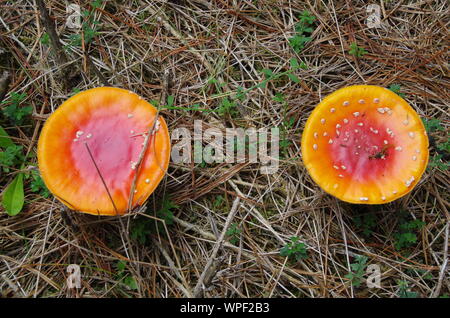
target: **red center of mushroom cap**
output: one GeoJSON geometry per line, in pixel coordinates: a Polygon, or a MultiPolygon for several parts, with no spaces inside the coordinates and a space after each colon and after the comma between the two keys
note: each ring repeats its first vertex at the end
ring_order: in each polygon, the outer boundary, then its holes
{"type": "Polygon", "coordinates": [[[343,121],[336,122],[335,129],[330,135],[330,157],[334,168],[340,172],[340,176],[344,177],[351,174],[353,180],[357,181],[373,179],[377,179],[382,176],[395,160],[397,142],[394,131],[382,123],[369,119],[362,113],[358,117],[347,119],[346,123],[343,121]]]}
{"type": "Polygon", "coordinates": [[[135,166],[140,154],[145,137],[144,134],[148,131],[148,127],[144,125],[142,121],[137,121],[133,119],[132,114],[128,115],[121,113],[118,114],[114,112],[105,113],[104,109],[93,110],[88,120],[78,126],[76,131],[73,132],[73,138],[70,149],[74,167],[78,172],[81,178],[92,181],[97,184],[99,176],[92,159],[89,154],[85,144],[87,144],[98,167],[103,178],[108,186],[109,190],[113,192],[117,190],[121,191],[123,196],[128,196],[130,190],[131,182],[135,172],[135,166]]]}

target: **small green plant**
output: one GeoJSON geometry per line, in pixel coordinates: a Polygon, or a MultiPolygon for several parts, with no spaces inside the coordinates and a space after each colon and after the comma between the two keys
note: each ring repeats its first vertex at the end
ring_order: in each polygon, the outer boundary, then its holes
{"type": "Polygon", "coordinates": [[[231,244],[236,245],[238,242],[240,237],[241,229],[239,229],[236,223],[232,223],[229,227],[226,232],[226,237],[228,237],[230,241],[231,244]]]}
{"type": "Polygon", "coordinates": [[[444,142],[437,144],[437,149],[442,152],[446,153],[450,153],[450,138],[446,138],[448,139],[444,142]]]}
{"type": "Polygon", "coordinates": [[[172,209],[177,209],[180,207],[174,203],[169,198],[165,198],[162,205],[161,209],[157,212],[157,217],[164,220],[165,224],[169,225],[173,224],[173,217],[174,217],[172,209]]]}
{"type": "Polygon", "coordinates": [[[93,9],[100,8],[102,4],[103,1],[101,0],[95,0],[91,2],[91,6],[93,9]]]}
{"type": "Polygon", "coordinates": [[[24,205],[24,194],[23,179],[24,173],[18,173],[13,180],[5,189],[2,194],[2,204],[9,216],[14,216],[21,212],[24,205]]]}
{"type": "Polygon", "coordinates": [[[229,115],[232,117],[234,117],[238,115],[237,105],[235,101],[229,99],[228,97],[224,97],[221,101],[217,109],[217,113],[221,116],[229,115]]]}
{"type": "Polygon", "coordinates": [[[363,48],[358,46],[356,42],[354,42],[350,44],[350,49],[348,52],[349,54],[354,56],[358,58],[363,57],[365,54],[369,53],[363,48]]]}
{"type": "Polygon", "coordinates": [[[167,108],[169,108],[174,106],[175,97],[173,95],[169,95],[168,97],[167,95],[167,108]]]}
{"type": "Polygon", "coordinates": [[[116,275],[118,280],[122,282],[125,285],[131,290],[137,290],[138,288],[136,280],[133,277],[126,273],[126,268],[127,262],[125,261],[119,260],[116,264],[117,273],[116,275]]]}
{"type": "Polygon", "coordinates": [[[401,250],[407,248],[409,248],[415,245],[417,241],[417,237],[416,232],[422,228],[426,223],[418,219],[407,221],[405,213],[401,213],[401,217],[397,232],[393,235],[395,240],[394,245],[397,250],[401,250]]]}
{"type": "Polygon", "coordinates": [[[288,150],[292,142],[288,137],[289,133],[287,132],[294,127],[295,122],[295,118],[293,117],[289,117],[284,120],[281,126],[280,133],[280,141],[279,146],[282,152],[283,157],[287,158],[288,156],[288,150]]]}
{"type": "MultiPolygon", "coordinates": [[[[18,214],[22,210],[24,203],[24,194],[23,179],[24,173],[18,172],[14,178],[6,187],[2,192],[2,200],[1,202],[8,215],[13,216],[18,214]]],[[[0,162],[4,171],[9,171],[10,166],[17,165],[25,160],[22,154],[21,146],[16,146],[11,139],[5,130],[0,125],[0,147],[5,150],[0,152],[0,162]]]]}
{"type": "Polygon", "coordinates": [[[282,93],[278,92],[276,92],[272,99],[277,102],[282,103],[284,105],[286,102],[285,97],[282,93]]]}
{"type": "Polygon", "coordinates": [[[405,98],[405,94],[401,92],[401,85],[399,84],[392,84],[387,88],[398,95],[403,98],[405,98]]]}
{"type": "Polygon", "coordinates": [[[48,46],[50,42],[50,37],[48,33],[43,33],[40,40],[41,43],[48,46]]]}
{"type": "MultiPolygon", "coordinates": [[[[148,242],[149,235],[153,233],[159,232],[164,233],[165,231],[164,225],[160,221],[153,218],[143,217],[137,218],[132,222],[130,233],[130,237],[135,240],[144,245],[148,242]]],[[[169,197],[164,197],[161,208],[156,212],[154,216],[160,219],[164,220],[165,224],[169,225],[173,224],[173,219],[174,215],[172,210],[180,207],[172,202],[169,197]]],[[[146,213],[151,215],[150,205],[149,203],[146,213]]]]}
{"type": "Polygon", "coordinates": [[[102,0],[96,0],[91,3],[91,10],[84,10],[82,13],[82,18],[83,20],[81,28],[82,30],[82,34],[73,34],[69,36],[69,43],[66,47],[80,46],[84,43],[86,45],[92,42],[95,37],[99,34],[98,29],[98,24],[101,22],[94,19],[94,14],[96,9],[102,5],[102,0]]]}
{"type": "MultiPolygon", "coordinates": [[[[288,150],[292,142],[289,138],[289,132],[294,126],[296,121],[294,117],[287,117],[287,111],[288,105],[283,94],[277,91],[272,98],[275,102],[281,103],[283,108],[283,115],[284,119],[280,127],[280,142],[279,144],[283,157],[286,158],[288,157],[288,150]]],[[[304,67],[299,64],[297,60],[293,59],[292,58],[291,63],[294,67],[299,68],[304,67]],[[292,60],[296,60],[293,63],[292,60]]],[[[303,62],[300,64],[304,64],[303,62]]]]}
{"type": "Polygon", "coordinates": [[[413,292],[409,290],[408,284],[407,281],[403,280],[398,280],[397,282],[399,286],[399,290],[397,294],[398,297],[403,298],[418,298],[419,296],[417,292],[413,292]]]}
{"type": "Polygon", "coordinates": [[[410,275],[419,277],[425,280],[432,280],[433,278],[433,276],[430,271],[428,271],[421,269],[406,269],[406,272],[410,275]]]}
{"type": "Polygon", "coordinates": [[[308,258],[308,253],[305,244],[300,242],[298,237],[294,236],[290,238],[291,242],[287,243],[280,251],[280,255],[286,257],[291,261],[300,261],[300,260],[308,258]]]}
{"type": "Polygon", "coordinates": [[[194,111],[209,112],[213,112],[213,110],[206,109],[202,109],[199,104],[195,104],[190,107],[184,107],[174,106],[175,97],[173,95],[169,95],[167,98],[165,105],[160,105],[159,101],[155,100],[154,99],[150,100],[150,105],[151,104],[155,107],[161,109],[173,110],[194,111]]]}
{"type": "MultiPolygon", "coordinates": [[[[234,98],[230,98],[227,96],[225,96],[221,99],[219,104],[215,110],[221,117],[228,115],[232,117],[232,118],[236,117],[239,113],[237,109],[237,99],[241,100],[246,96],[243,93],[243,88],[238,86],[238,91],[234,94],[234,98]]],[[[214,85],[219,95],[225,95],[222,90],[226,83],[221,83],[215,78],[211,78],[207,81],[209,85],[214,85]]]]}
{"type": "Polygon", "coordinates": [[[40,175],[37,171],[33,171],[32,170],[31,175],[32,180],[30,185],[31,191],[40,194],[42,197],[47,198],[51,195],[48,189],[42,179],[40,175]]]}
{"type": "Polygon", "coordinates": [[[427,133],[431,133],[437,131],[445,131],[445,129],[441,124],[441,120],[433,118],[430,119],[426,118],[422,118],[422,121],[424,125],[427,132],[427,133]]]}
{"type": "Polygon", "coordinates": [[[362,255],[358,255],[354,257],[356,262],[351,264],[350,265],[352,271],[345,275],[345,277],[349,279],[351,282],[352,286],[357,287],[359,287],[363,281],[363,276],[364,276],[367,265],[368,258],[366,256],[362,255]]]}
{"type": "Polygon", "coordinates": [[[376,224],[376,220],[375,215],[370,213],[371,214],[365,214],[358,216],[354,217],[354,222],[357,228],[361,230],[363,235],[366,237],[368,237],[371,235],[376,224]]]}
{"type": "Polygon", "coordinates": [[[81,91],[80,89],[75,87],[75,89],[74,87],[69,95],[72,96],[77,94],[81,92],[81,91]]]}
{"type": "Polygon", "coordinates": [[[0,147],[2,148],[6,148],[6,147],[14,145],[14,144],[10,137],[6,131],[1,125],[0,127],[0,147]]]}
{"type": "Polygon", "coordinates": [[[247,93],[257,88],[265,88],[268,82],[273,81],[284,76],[288,77],[293,83],[300,83],[300,79],[293,73],[299,69],[306,69],[307,65],[303,62],[299,62],[297,59],[293,58],[290,61],[290,69],[282,72],[275,73],[269,69],[263,69],[259,71],[263,74],[265,78],[257,84],[254,85],[249,88],[237,87],[236,91],[228,92],[222,92],[221,90],[224,84],[219,84],[217,80],[213,78],[208,81],[208,84],[214,84],[219,93],[212,96],[215,98],[220,98],[220,103],[215,110],[219,115],[223,116],[228,114],[232,117],[238,115],[237,104],[238,100],[242,101],[247,97],[247,93]]]}
{"type": "Polygon", "coordinates": [[[304,10],[299,17],[299,21],[295,25],[295,35],[288,39],[290,45],[295,52],[298,53],[303,50],[306,44],[312,40],[310,36],[313,32],[313,28],[311,27],[316,19],[316,17],[310,14],[311,12],[304,10]]]}
{"type": "Polygon", "coordinates": [[[22,150],[23,148],[22,146],[13,144],[13,145],[8,146],[2,151],[0,151],[0,167],[1,165],[3,171],[6,172],[10,172],[11,169],[16,167],[18,166],[23,162],[24,158],[22,150]]]}
{"type": "Polygon", "coordinates": [[[136,218],[132,223],[130,233],[131,240],[132,239],[138,242],[143,245],[147,244],[148,236],[153,232],[149,224],[153,224],[150,219],[144,218],[136,218]]]}
{"type": "MultiPolygon", "coordinates": [[[[431,143],[434,147],[436,152],[434,155],[430,156],[429,163],[427,168],[429,169],[435,168],[439,170],[444,171],[449,170],[450,164],[446,158],[448,158],[450,154],[450,138],[448,133],[447,137],[444,142],[435,142],[434,136],[430,136],[431,143]]],[[[441,120],[433,118],[429,119],[422,118],[423,123],[428,134],[431,134],[437,132],[445,132],[445,128],[441,124],[441,120]]]]}
{"type": "Polygon", "coordinates": [[[12,92],[8,100],[4,100],[1,104],[6,105],[2,110],[5,117],[8,118],[11,123],[15,125],[22,125],[27,117],[27,116],[31,115],[33,110],[32,106],[21,106],[21,105],[28,95],[25,93],[20,93],[12,92]]]}
{"type": "Polygon", "coordinates": [[[428,168],[435,168],[439,170],[444,171],[448,170],[450,166],[450,163],[444,160],[443,155],[441,154],[436,154],[430,158],[428,165],[428,168]]]}
{"type": "Polygon", "coordinates": [[[206,168],[208,167],[208,163],[203,159],[202,158],[202,162],[198,164],[198,167],[202,168],[206,168]]]}
{"type": "Polygon", "coordinates": [[[216,209],[220,208],[223,205],[224,201],[224,197],[221,195],[217,195],[213,203],[213,208],[216,209]]]}

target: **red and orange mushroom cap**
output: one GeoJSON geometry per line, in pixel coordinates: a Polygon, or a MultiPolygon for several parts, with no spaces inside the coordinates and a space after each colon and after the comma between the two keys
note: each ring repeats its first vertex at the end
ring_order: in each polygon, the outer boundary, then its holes
{"type": "Polygon", "coordinates": [[[48,118],[42,130],[38,144],[38,164],[43,179],[49,190],[62,202],[72,209],[91,214],[106,215],[124,214],[127,210],[132,186],[137,172],[133,197],[130,207],[134,207],[143,204],[160,182],[168,167],[170,156],[170,139],[167,126],[163,118],[157,115],[156,108],[131,91],[109,87],[100,87],[81,92],[68,99],[48,118]],[[144,144],[145,138],[149,130],[155,123],[153,135],[149,137],[148,147],[139,166],[137,166],[144,144]]]}
{"type": "Polygon", "coordinates": [[[392,91],[381,87],[365,85],[357,85],[340,89],[329,95],[315,108],[307,121],[302,137],[302,154],[304,163],[313,180],[325,191],[344,201],[352,203],[374,204],[387,203],[405,195],[412,190],[421,177],[428,163],[428,140],[424,126],[418,115],[406,101],[392,91]]]}

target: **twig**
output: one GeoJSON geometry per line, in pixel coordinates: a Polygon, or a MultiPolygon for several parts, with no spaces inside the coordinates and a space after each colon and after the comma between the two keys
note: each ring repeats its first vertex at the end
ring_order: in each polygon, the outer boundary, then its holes
{"type": "Polygon", "coordinates": [[[55,54],[57,62],[60,65],[67,63],[68,59],[64,51],[58,35],[56,32],[53,20],[50,17],[46,7],[43,0],[36,0],[41,16],[41,20],[50,38],[52,46],[56,54],[55,54]]]}
{"type": "MultiPolygon", "coordinates": [[[[136,164],[136,172],[133,178],[132,186],[131,186],[128,204],[128,213],[131,213],[132,207],[132,202],[133,202],[137,179],[139,174],[142,161],[149,146],[150,138],[152,138],[159,116],[160,108],[158,107],[153,124],[148,131],[144,141],[144,145],[139,155],[138,160],[136,164]]],[[[160,97],[160,106],[164,101],[167,93],[169,82],[169,73],[166,69],[163,75],[163,83],[162,87],[163,87],[160,97]]],[[[156,140],[156,133],[154,137],[156,140]]]]}
{"type": "Polygon", "coordinates": [[[215,274],[216,273],[210,273],[210,269],[222,244],[226,234],[227,230],[237,211],[240,203],[240,198],[236,197],[234,201],[230,212],[228,216],[220,236],[215,245],[212,252],[202,273],[194,289],[194,297],[199,298],[203,290],[205,279],[209,276],[210,281],[215,274]]]}
{"type": "MultiPolygon", "coordinates": [[[[320,287],[318,286],[302,284],[300,281],[286,272],[289,272],[293,275],[298,275],[299,273],[307,275],[316,276],[321,275],[313,272],[300,272],[287,267],[282,271],[274,267],[272,263],[265,261],[261,259],[259,254],[246,251],[228,242],[224,242],[223,246],[227,248],[235,251],[239,250],[242,254],[242,255],[248,259],[255,260],[255,258],[261,261],[260,265],[266,269],[267,271],[271,272],[275,275],[280,272],[283,278],[294,284],[303,288],[313,289],[317,289],[320,287]]],[[[199,226],[185,221],[174,216],[173,219],[176,223],[189,230],[191,230],[199,234],[206,239],[211,240],[216,240],[215,236],[211,233],[204,230],[199,226]]]]}
{"type": "Polygon", "coordinates": [[[12,275],[15,282],[12,281],[7,277],[5,272],[3,273],[2,273],[1,277],[5,280],[10,287],[15,292],[17,297],[20,297],[17,292],[19,287],[22,294],[24,298],[28,296],[22,287],[16,276],[12,270],[10,266],[5,258],[3,258],[3,260],[11,274],[12,275]]]}
{"type": "Polygon", "coordinates": [[[65,67],[69,60],[65,52],[61,43],[58,35],[55,28],[54,21],[50,17],[46,7],[43,0],[36,0],[37,5],[39,9],[41,21],[45,28],[49,36],[51,41],[51,45],[55,53],[56,61],[57,65],[61,68],[61,72],[62,72],[60,76],[63,82],[63,86],[65,89],[69,89],[71,85],[71,80],[76,69],[65,67]]]}
{"type": "Polygon", "coordinates": [[[51,206],[47,220],[46,226],[45,229],[44,239],[43,239],[41,252],[39,264],[37,271],[37,277],[36,281],[34,294],[33,297],[35,298],[37,297],[39,284],[41,274],[41,270],[43,261],[44,253],[47,242],[48,236],[48,232],[50,225],[50,221],[52,218],[53,207],[54,203],[54,199],[51,206]]]}
{"type": "MultiPolygon", "coordinates": [[[[160,243],[156,240],[152,242],[157,246],[168,263],[170,268],[172,268],[175,272],[179,279],[182,280],[187,286],[187,283],[184,277],[181,273],[180,268],[176,266],[174,262],[168,253],[160,243]]],[[[183,285],[179,283],[179,287],[183,292],[185,295],[185,297],[192,297],[192,293],[183,285]]],[[[175,278],[174,281],[176,281],[175,278]]]]}
{"type": "Polygon", "coordinates": [[[445,271],[448,263],[448,256],[449,230],[450,222],[447,222],[446,226],[444,243],[443,262],[440,269],[438,282],[434,291],[432,295],[432,298],[437,298],[439,295],[441,290],[443,279],[445,275],[445,271]]]}
{"type": "MultiPolygon", "coordinates": [[[[63,79],[65,86],[69,87],[70,78],[72,79],[76,70],[65,67],[68,61],[68,57],[64,50],[57,33],[55,29],[54,22],[50,17],[46,7],[43,0],[36,0],[40,13],[41,20],[50,38],[52,47],[54,48],[57,64],[62,68],[64,68],[63,79]]],[[[85,51],[84,55],[87,62],[101,82],[105,86],[110,86],[108,81],[99,70],[95,65],[89,55],[85,51]]],[[[84,44],[84,38],[83,40],[83,46],[84,44]]]]}

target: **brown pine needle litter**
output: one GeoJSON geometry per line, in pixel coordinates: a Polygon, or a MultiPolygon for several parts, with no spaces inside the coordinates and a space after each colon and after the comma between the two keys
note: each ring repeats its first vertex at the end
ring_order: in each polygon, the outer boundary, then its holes
{"type": "Polygon", "coordinates": [[[212,1],[195,0],[165,1],[73,1],[89,14],[78,29],[67,26],[66,2],[33,0],[0,1],[0,95],[3,100],[0,124],[28,156],[25,166],[1,167],[0,188],[2,192],[19,171],[34,172],[36,145],[43,122],[61,103],[76,92],[106,84],[132,90],[149,101],[160,101],[160,115],[165,118],[170,131],[183,126],[193,133],[194,120],[203,120],[203,129],[283,127],[279,167],[276,173],[263,175],[258,163],[171,163],[166,177],[144,206],[123,217],[97,217],[64,210],[64,206],[51,196],[32,190],[33,177],[24,178],[25,203],[23,211],[10,217],[2,206],[0,213],[0,297],[364,297],[446,297],[450,294],[449,265],[449,124],[449,21],[447,1],[380,1],[380,27],[367,27],[367,1],[212,1]],[[417,187],[408,195],[389,204],[372,206],[346,204],[324,193],[310,178],[301,160],[300,139],[306,119],[322,98],[343,86],[365,84],[389,87],[402,95],[429,125],[430,165],[417,187]],[[12,123],[4,110],[10,104],[12,92],[27,94],[20,106],[33,106],[33,112],[19,125],[12,123]],[[68,264],[80,265],[81,288],[68,288],[68,264]],[[281,76],[258,85],[270,75],[290,71],[293,57],[307,66],[292,71],[296,78],[281,76]],[[380,270],[380,286],[368,288],[371,264],[380,270]],[[233,93],[251,88],[242,98],[233,98],[233,93]],[[306,10],[315,19],[302,25],[306,10]],[[170,85],[163,83],[165,71],[169,73],[170,85]],[[41,3],[49,12],[43,19],[41,3]]]}

